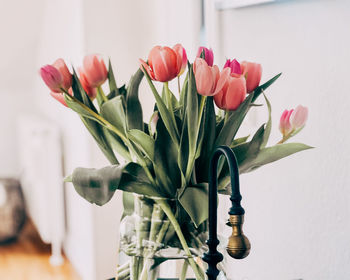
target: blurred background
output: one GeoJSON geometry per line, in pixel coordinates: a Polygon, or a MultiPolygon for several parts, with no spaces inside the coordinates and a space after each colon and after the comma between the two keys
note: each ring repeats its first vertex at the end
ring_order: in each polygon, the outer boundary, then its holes
{"type": "MultiPolygon", "coordinates": [[[[0,240],[0,279],[107,279],[114,276],[117,259],[118,227],[122,206],[118,192],[106,206],[100,207],[88,203],[77,194],[71,184],[63,185],[62,178],[72,172],[75,167],[101,167],[108,164],[76,114],[55,101],[38,75],[38,68],[62,56],[68,64],[81,65],[84,54],[99,53],[106,59],[111,58],[118,85],[125,84],[138,67],[138,58],[146,58],[153,45],[173,45],[180,42],[186,49],[189,59],[193,60],[199,45],[213,47],[216,63],[220,68],[228,57],[258,62],[263,66],[263,82],[282,71],[282,76],[267,92],[272,106],[273,128],[270,140],[272,145],[279,141],[278,121],[283,110],[294,108],[299,104],[309,107],[309,118],[306,128],[293,140],[306,143],[317,148],[287,158],[241,177],[243,205],[246,210],[245,231],[252,244],[251,256],[243,260],[227,260],[227,269],[232,280],[327,279],[350,280],[350,174],[350,138],[348,113],[350,81],[350,2],[346,0],[305,0],[271,1],[258,5],[244,6],[244,4],[262,1],[166,0],[34,0],[0,0],[0,98],[0,240]]],[[[257,108],[251,112],[243,128],[248,131],[267,121],[267,113],[264,108],[257,108]]],[[[149,110],[144,111],[145,118],[149,119],[154,99],[144,83],[140,99],[149,110]]],[[[225,219],[229,203],[228,198],[221,198],[219,211],[225,219]]]]}

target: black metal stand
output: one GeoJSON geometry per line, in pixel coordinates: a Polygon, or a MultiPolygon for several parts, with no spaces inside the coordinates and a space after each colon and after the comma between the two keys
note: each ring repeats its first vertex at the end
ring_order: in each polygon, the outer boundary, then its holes
{"type": "Polygon", "coordinates": [[[217,264],[223,260],[223,255],[217,251],[217,246],[219,243],[217,236],[217,169],[219,160],[222,155],[224,155],[228,163],[230,172],[232,193],[230,199],[232,203],[229,213],[231,215],[243,215],[245,212],[240,203],[242,197],[240,193],[239,182],[239,171],[236,158],[232,150],[226,146],[219,146],[214,152],[211,159],[209,171],[209,238],[206,242],[209,248],[208,252],[203,255],[203,260],[208,263],[208,268],[206,272],[209,280],[215,280],[219,274],[219,270],[217,268],[217,264]]]}

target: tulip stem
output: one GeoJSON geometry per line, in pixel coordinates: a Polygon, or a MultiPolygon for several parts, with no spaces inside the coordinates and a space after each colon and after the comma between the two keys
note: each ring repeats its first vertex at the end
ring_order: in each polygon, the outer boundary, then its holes
{"type": "Polygon", "coordinates": [[[180,76],[178,76],[177,79],[178,88],[179,96],[181,95],[181,89],[180,80],[180,76]]]}
{"type": "Polygon", "coordinates": [[[176,218],[169,205],[166,201],[165,199],[154,199],[157,204],[159,204],[162,209],[168,218],[170,222],[173,226],[176,233],[187,257],[187,261],[188,261],[195,274],[197,280],[198,279],[203,279],[202,274],[203,276],[203,274],[200,268],[195,262],[187,244],[186,240],[183,234],[180,226],[176,218]]]}

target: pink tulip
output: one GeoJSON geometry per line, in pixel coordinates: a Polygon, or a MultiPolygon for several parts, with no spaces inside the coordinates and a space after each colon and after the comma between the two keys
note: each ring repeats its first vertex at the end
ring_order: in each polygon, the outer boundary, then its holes
{"type": "Polygon", "coordinates": [[[91,87],[95,88],[100,86],[106,81],[108,73],[107,69],[104,62],[102,58],[95,54],[91,54],[93,55],[88,55],[84,57],[83,64],[83,70],[85,74],[87,80],[91,87]]]}
{"type": "Polygon", "coordinates": [[[62,86],[67,92],[70,87],[71,87],[72,83],[72,75],[69,70],[63,59],[60,58],[56,60],[52,65],[53,66],[61,73],[63,81],[62,82],[62,86]]]}
{"type": "Polygon", "coordinates": [[[176,45],[174,49],[164,46],[166,47],[157,46],[153,47],[149,54],[148,59],[148,65],[144,60],[140,59],[141,64],[147,72],[151,79],[162,82],[167,82],[173,79],[179,75],[183,66],[184,53],[180,51],[180,47],[176,45]]]}
{"type": "MultiPolygon", "coordinates": [[[[68,107],[68,106],[64,98],[64,95],[62,93],[50,92],[50,95],[62,104],[67,107],[68,107]]],[[[68,91],[68,92],[72,97],[73,95],[72,89],[71,87],[68,91]]]]}
{"type": "Polygon", "coordinates": [[[196,58],[193,65],[193,69],[195,77],[197,90],[198,93],[205,96],[213,96],[218,93],[222,89],[225,84],[227,79],[229,78],[230,72],[228,68],[225,69],[220,73],[218,66],[214,65],[213,67],[209,66],[205,60],[201,58],[196,58]]]}
{"type": "Polygon", "coordinates": [[[249,93],[253,91],[257,86],[258,88],[261,79],[262,73],[262,68],[261,64],[243,61],[240,65],[242,70],[243,74],[246,78],[247,92],[249,93]]]}
{"type": "Polygon", "coordinates": [[[45,83],[53,92],[60,93],[63,91],[68,91],[72,84],[72,76],[67,67],[63,59],[58,59],[51,65],[47,65],[43,67],[41,67],[40,72],[40,74],[42,78],[45,83]]]}
{"type": "MultiPolygon", "coordinates": [[[[239,106],[244,100],[246,96],[246,83],[245,78],[241,75],[231,74],[228,78],[224,86],[220,92],[214,96],[214,100],[217,106],[222,109],[227,110],[236,110],[239,106]]],[[[224,68],[223,72],[224,70],[229,71],[229,68],[224,68]]]]}
{"type": "Polygon", "coordinates": [[[280,120],[279,129],[281,132],[283,136],[285,136],[289,134],[292,130],[292,126],[290,122],[290,117],[294,110],[292,109],[290,110],[284,110],[284,111],[281,116],[280,120]]]}
{"type": "Polygon", "coordinates": [[[97,93],[97,89],[93,87],[90,85],[84,72],[83,73],[83,69],[79,68],[81,69],[78,69],[79,75],[79,79],[82,86],[84,90],[90,98],[92,100],[96,97],[97,93]]]}
{"type": "Polygon", "coordinates": [[[179,76],[183,74],[186,68],[187,64],[187,55],[185,50],[181,44],[176,44],[173,48],[174,51],[176,52],[178,60],[177,64],[181,63],[181,67],[180,71],[178,75],[179,76]]]}
{"type": "Polygon", "coordinates": [[[209,66],[213,66],[214,57],[212,49],[209,49],[205,47],[201,46],[201,48],[200,46],[197,52],[197,56],[199,59],[201,55],[204,50],[204,58],[208,65],[209,66]]]}
{"type": "Polygon", "coordinates": [[[308,108],[301,105],[298,105],[292,113],[291,113],[289,121],[290,121],[290,124],[293,130],[296,130],[302,128],[305,124],[307,120],[308,116],[308,108]]]}

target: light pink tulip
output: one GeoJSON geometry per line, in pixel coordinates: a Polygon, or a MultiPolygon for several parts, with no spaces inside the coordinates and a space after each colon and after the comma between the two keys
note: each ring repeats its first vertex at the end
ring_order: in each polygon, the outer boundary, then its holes
{"type": "Polygon", "coordinates": [[[173,79],[178,76],[182,68],[184,56],[183,52],[177,51],[181,48],[176,47],[175,50],[170,48],[166,46],[162,47],[160,46],[156,46],[152,48],[149,54],[147,64],[144,60],[140,59],[141,66],[146,70],[151,79],[162,82],[167,82],[173,79]]]}
{"type": "Polygon", "coordinates": [[[84,72],[83,73],[83,69],[79,68],[81,69],[78,69],[79,75],[79,79],[82,86],[85,91],[90,98],[91,100],[95,99],[95,98],[97,94],[97,89],[93,87],[90,85],[84,72]]]}
{"type": "Polygon", "coordinates": [[[213,66],[214,57],[212,49],[209,49],[205,47],[201,46],[201,48],[200,46],[197,52],[197,58],[200,58],[201,55],[204,50],[204,58],[208,65],[209,66],[213,66]]]}
{"type": "Polygon", "coordinates": [[[100,86],[106,81],[108,73],[107,69],[104,62],[102,58],[95,54],[91,54],[93,55],[88,55],[84,57],[83,64],[83,70],[85,74],[87,80],[91,87],[95,88],[100,86]]]}
{"type": "Polygon", "coordinates": [[[177,63],[180,64],[181,62],[181,66],[180,71],[178,75],[179,76],[183,74],[186,68],[187,64],[187,55],[185,50],[181,44],[176,44],[173,48],[174,51],[176,52],[178,61],[177,63]]]}
{"type": "MultiPolygon", "coordinates": [[[[217,106],[222,109],[227,110],[236,110],[239,106],[244,100],[246,96],[246,83],[245,78],[241,75],[231,74],[227,80],[224,86],[221,91],[214,96],[214,100],[217,106]]],[[[223,68],[228,70],[229,72],[229,68],[223,68]]]]}
{"type": "Polygon", "coordinates": [[[261,64],[244,61],[240,64],[243,74],[246,78],[247,92],[249,93],[253,91],[257,86],[258,88],[261,79],[262,73],[262,68],[261,64]]]}
{"type": "Polygon", "coordinates": [[[279,125],[279,129],[281,132],[283,136],[285,136],[289,134],[292,130],[293,129],[291,124],[290,121],[291,114],[292,114],[294,110],[292,109],[290,110],[284,110],[284,111],[281,116],[279,125]]]}
{"type": "Polygon", "coordinates": [[[72,76],[67,67],[63,59],[57,59],[52,65],[48,65],[41,67],[40,72],[40,74],[42,78],[45,83],[53,92],[60,93],[63,91],[68,91],[72,84],[72,76]]]}
{"type": "Polygon", "coordinates": [[[307,120],[308,116],[308,108],[301,105],[298,105],[292,113],[291,113],[289,121],[293,130],[296,130],[303,127],[305,124],[307,120]]]}
{"type": "Polygon", "coordinates": [[[193,65],[193,69],[195,77],[197,90],[198,93],[205,96],[213,96],[218,93],[222,89],[230,75],[230,70],[227,68],[220,73],[219,69],[217,65],[210,67],[204,59],[200,58],[196,58],[193,65]]]}

